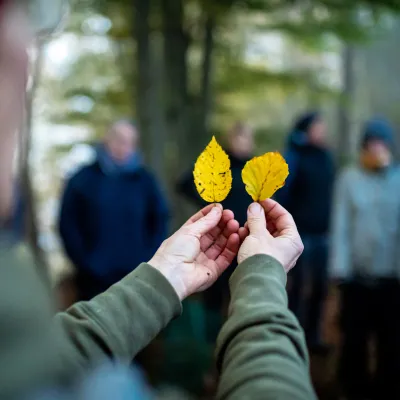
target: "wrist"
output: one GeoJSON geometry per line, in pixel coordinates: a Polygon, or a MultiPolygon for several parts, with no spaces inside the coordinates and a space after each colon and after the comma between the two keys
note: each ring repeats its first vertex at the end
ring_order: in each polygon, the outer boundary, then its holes
{"type": "Polygon", "coordinates": [[[167,280],[174,290],[178,296],[181,302],[187,297],[187,291],[183,281],[180,276],[178,270],[177,272],[176,267],[172,266],[165,261],[158,259],[155,257],[147,263],[154,268],[163,275],[166,280],[167,280]]]}

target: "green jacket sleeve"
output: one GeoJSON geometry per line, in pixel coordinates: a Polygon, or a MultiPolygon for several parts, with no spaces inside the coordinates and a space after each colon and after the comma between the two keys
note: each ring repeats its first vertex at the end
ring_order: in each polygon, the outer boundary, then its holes
{"type": "Polygon", "coordinates": [[[302,329],[293,314],[288,310],[285,286],[286,282],[286,275],[281,265],[273,258],[263,255],[258,255],[250,258],[238,266],[230,280],[231,300],[228,319],[221,331],[217,343],[217,361],[221,374],[217,398],[226,400],[245,399],[303,400],[316,399],[309,373],[308,354],[302,329]]]}
{"type": "Polygon", "coordinates": [[[142,264],[121,281],[91,301],[78,303],[65,312],[57,314],[54,321],[60,342],[61,360],[77,373],[110,358],[126,363],[130,363],[136,354],[142,349],[175,317],[181,314],[181,303],[175,291],[166,279],[156,269],[146,264],[142,264]]]}

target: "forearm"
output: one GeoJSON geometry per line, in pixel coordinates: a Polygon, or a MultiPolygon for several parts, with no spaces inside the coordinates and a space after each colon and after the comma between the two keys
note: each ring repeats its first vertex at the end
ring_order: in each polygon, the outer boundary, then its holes
{"type": "Polygon", "coordinates": [[[102,294],[96,297],[92,301],[79,303],[70,308],[67,312],[58,314],[55,318],[55,326],[60,332],[64,346],[62,356],[63,362],[73,365],[77,373],[84,368],[101,363],[106,359],[116,359],[129,364],[138,352],[146,346],[172,319],[181,313],[181,304],[175,291],[165,278],[157,270],[146,264],[142,264],[121,281],[102,294]]]}
{"type": "Polygon", "coordinates": [[[306,344],[302,330],[293,314],[287,309],[287,297],[285,288],[286,276],[282,266],[275,260],[267,256],[258,255],[250,258],[240,265],[232,276],[230,283],[232,297],[228,319],[219,336],[217,353],[221,376],[218,393],[218,399],[241,399],[245,398],[258,399],[316,399],[310,379],[306,344]]]}

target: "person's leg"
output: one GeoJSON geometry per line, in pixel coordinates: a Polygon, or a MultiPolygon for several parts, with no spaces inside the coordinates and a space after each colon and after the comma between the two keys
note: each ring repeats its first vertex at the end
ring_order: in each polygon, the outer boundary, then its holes
{"type": "Polygon", "coordinates": [[[308,344],[311,350],[316,350],[322,345],[321,334],[321,326],[325,302],[328,286],[328,273],[327,269],[328,257],[328,247],[325,238],[316,238],[310,249],[309,264],[311,290],[307,300],[307,321],[305,327],[305,332],[308,344]]]}
{"type": "Polygon", "coordinates": [[[76,273],[76,282],[78,297],[78,301],[88,301],[99,294],[103,292],[108,288],[103,285],[101,285],[96,277],[86,271],[78,270],[76,273]]]}
{"type": "Polygon", "coordinates": [[[399,375],[400,369],[400,284],[395,280],[381,284],[377,289],[377,307],[379,312],[376,323],[377,355],[376,386],[376,399],[384,399],[388,398],[396,399],[400,398],[400,379],[399,375]]]}
{"type": "Polygon", "coordinates": [[[368,302],[370,290],[357,283],[344,284],[341,290],[341,316],[342,346],[339,364],[339,378],[346,398],[350,400],[363,399],[368,398],[369,392],[368,357],[368,342],[370,330],[368,313],[369,311],[368,302]]]}
{"type": "Polygon", "coordinates": [[[306,253],[304,253],[297,262],[296,266],[290,272],[288,277],[290,280],[290,286],[288,290],[288,294],[289,308],[295,315],[303,327],[305,322],[305,296],[304,294],[305,290],[304,286],[306,281],[306,253]]]}

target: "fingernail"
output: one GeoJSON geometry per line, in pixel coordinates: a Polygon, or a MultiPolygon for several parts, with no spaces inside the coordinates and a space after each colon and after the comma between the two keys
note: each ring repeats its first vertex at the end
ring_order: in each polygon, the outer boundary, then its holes
{"type": "Polygon", "coordinates": [[[262,212],[262,208],[260,204],[255,202],[249,206],[249,213],[254,215],[258,215],[262,212]]]}

